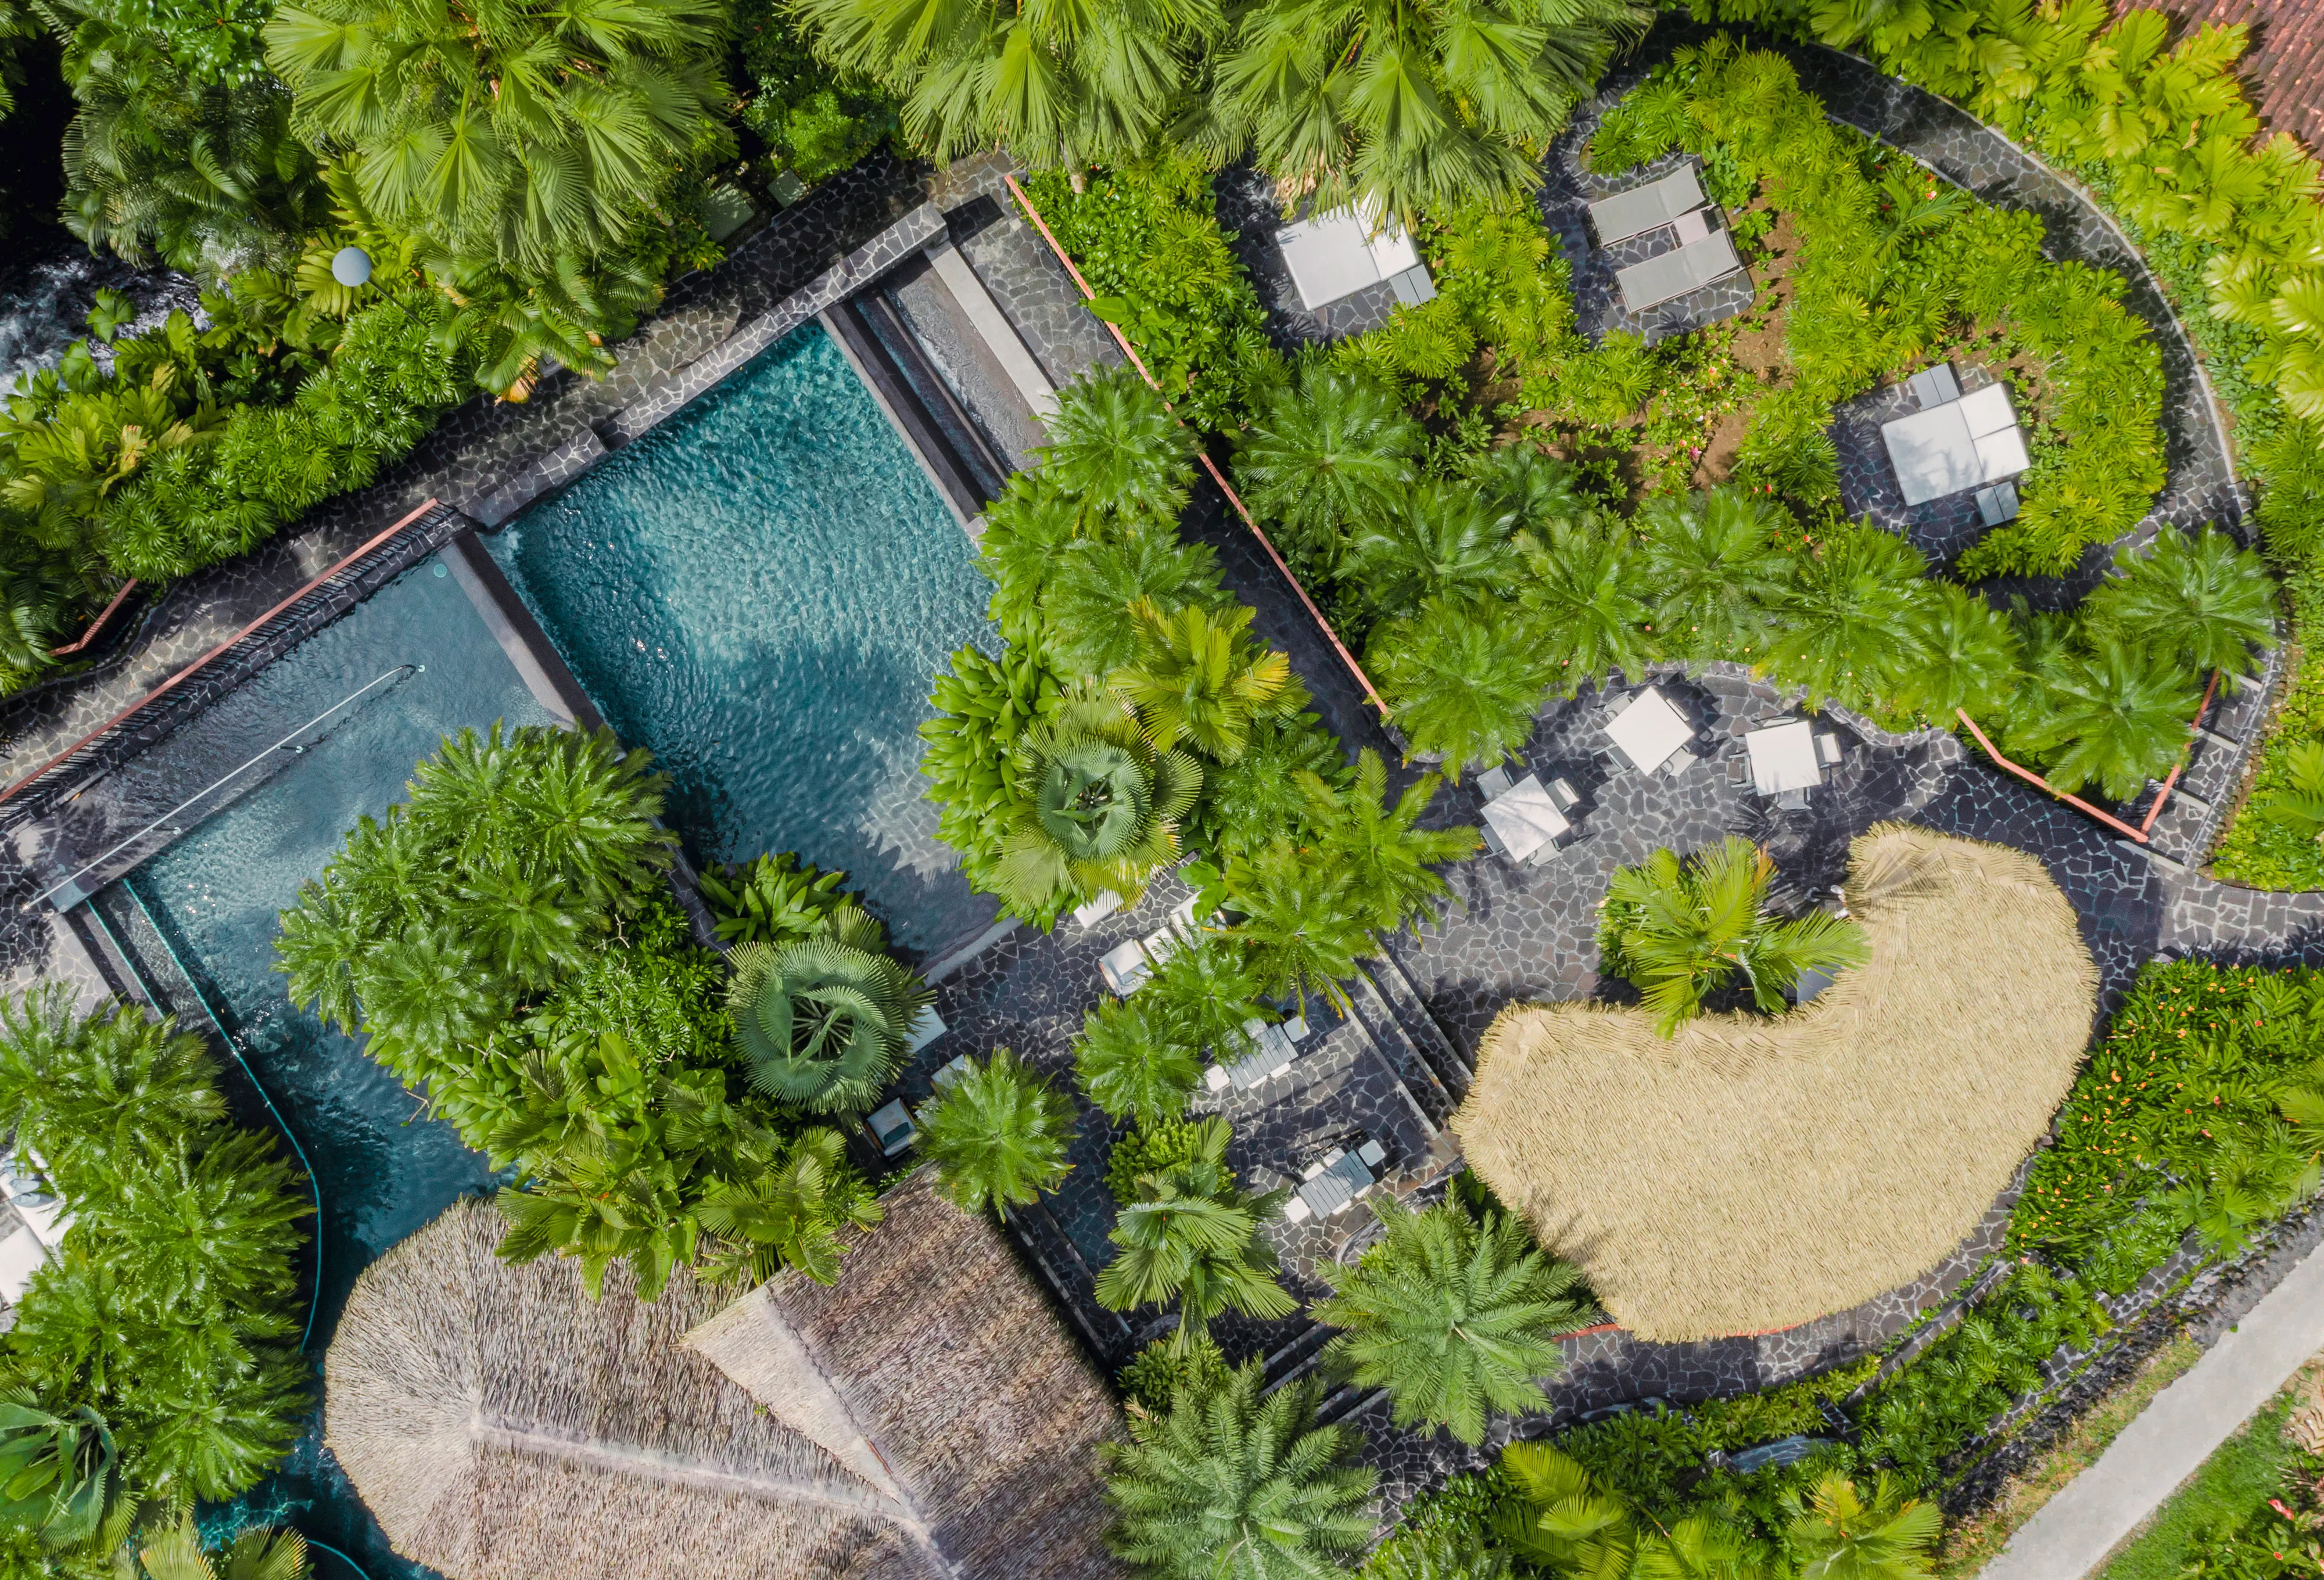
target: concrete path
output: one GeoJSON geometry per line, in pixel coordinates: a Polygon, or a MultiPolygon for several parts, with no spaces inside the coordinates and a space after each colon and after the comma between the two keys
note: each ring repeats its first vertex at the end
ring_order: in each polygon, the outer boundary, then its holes
{"type": "Polygon", "coordinates": [[[2187,1373],[2162,1392],[2116,1438],[2101,1458],[2043,1506],[1981,1573],[1979,1580],[2078,1580],[2099,1568],[2113,1549],[2163,1503],[2223,1441],[2277,1392],[2301,1364],[2324,1346],[2324,1247],[2310,1253],[2187,1373]]]}

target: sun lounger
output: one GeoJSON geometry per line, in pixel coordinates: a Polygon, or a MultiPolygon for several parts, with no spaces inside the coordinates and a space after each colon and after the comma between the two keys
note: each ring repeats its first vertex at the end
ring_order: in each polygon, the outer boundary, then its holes
{"type": "Polygon", "coordinates": [[[1911,375],[1907,386],[1916,398],[1919,409],[1925,409],[1960,399],[1958,382],[1949,363],[1941,363],[1911,375]]]}
{"type": "Polygon", "coordinates": [[[1254,1017],[1242,1025],[1249,1051],[1231,1063],[1212,1065],[1205,1070],[1205,1084],[1208,1090],[1250,1089],[1290,1070],[1301,1053],[1298,1044],[1311,1033],[1304,1017],[1296,1017],[1279,1024],[1271,1024],[1254,1017]]]}
{"type": "Polygon", "coordinates": [[[1655,181],[1592,203],[1590,207],[1591,224],[1601,246],[1609,246],[1676,221],[1682,216],[1704,207],[1705,199],[1692,166],[1688,164],[1655,181]]]}
{"type": "Polygon", "coordinates": [[[1625,308],[1634,314],[1683,296],[1741,270],[1728,231],[1720,230],[1693,243],[1617,271],[1617,280],[1625,308]]]}
{"type": "Polygon", "coordinates": [[[1386,1151],[1378,1140],[1367,1140],[1354,1152],[1336,1150],[1311,1168],[1286,1207],[1285,1217],[1290,1222],[1328,1217],[1344,1209],[1378,1182],[1386,1151]]]}

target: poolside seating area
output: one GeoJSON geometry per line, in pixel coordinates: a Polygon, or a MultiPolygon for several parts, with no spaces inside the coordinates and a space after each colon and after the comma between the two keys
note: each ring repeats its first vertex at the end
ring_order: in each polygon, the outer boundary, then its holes
{"type": "Polygon", "coordinates": [[[1180,944],[1193,936],[1195,927],[1193,913],[1195,897],[1190,896],[1170,913],[1164,926],[1145,937],[1122,942],[1106,953],[1099,961],[1099,971],[1107,989],[1119,997],[1126,997],[1141,987],[1180,944]]]}
{"type": "Polygon", "coordinates": [[[1478,784],[1486,797],[1480,832],[1489,850],[1504,859],[1538,866],[1576,841],[1572,817],[1582,798],[1568,780],[1555,776],[1545,785],[1537,775],[1529,772],[1513,782],[1505,768],[1496,767],[1479,775],[1478,784]]]}
{"type": "Polygon", "coordinates": [[[1408,235],[1392,216],[1379,223],[1351,206],[1312,216],[1277,229],[1276,241],[1304,306],[1311,311],[1385,281],[1399,303],[1416,307],[1434,299],[1434,281],[1408,235]]]}
{"type": "Polygon", "coordinates": [[[1310,1165],[1285,1207],[1284,1217],[1294,1224],[1329,1218],[1347,1208],[1380,1181],[1386,1150],[1379,1140],[1367,1138],[1353,1151],[1337,1147],[1310,1165]]]}
{"type": "Polygon", "coordinates": [[[1304,1014],[1273,1024],[1256,1017],[1243,1022],[1242,1031],[1247,1041],[1246,1052],[1231,1061],[1213,1063],[1204,1070],[1204,1086],[1209,1092],[1251,1089],[1288,1072],[1300,1055],[1301,1045],[1314,1034],[1304,1014]]]}
{"type": "Polygon", "coordinates": [[[1964,393],[1950,364],[1941,364],[1914,374],[1906,383],[1918,409],[1881,425],[1882,438],[1907,507],[1975,490],[1980,519],[1988,527],[2015,518],[2018,503],[2013,479],[2031,466],[2024,436],[2006,387],[1997,381],[1964,393]]]}
{"type": "Polygon", "coordinates": [[[1678,775],[1702,759],[1692,747],[1698,730],[1656,687],[1646,685],[1625,698],[1608,703],[1602,721],[1617,765],[1634,771],[1678,775]]]}

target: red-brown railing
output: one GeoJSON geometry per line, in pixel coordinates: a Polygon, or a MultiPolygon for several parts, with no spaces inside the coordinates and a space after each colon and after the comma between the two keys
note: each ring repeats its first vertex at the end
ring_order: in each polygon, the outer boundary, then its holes
{"type": "Polygon", "coordinates": [[[83,650],[98,637],[111,620],[140,583],[134,577],[123,585],[111,601],[78,638],[70,644],[50,649],[51,657],[60,658],[68,657],[83,650]]]}
{"type": "MultiPolygon", "coordinates": [[[[1956,713],[1997,765],[2138,843],[2149,843],[2149,832],[2174,789],[2184,763],[2173,765],[2140,824],[2135,828],[2073,795],[2058,790],[2039,775],[2003,756],[1965,710],[1956,708],[1956,713]]],[[[2220,673],[2214,669],[2197,712],[2188,727],[2188,738],[2191,741],[2216,695],[2220,673]]]]}
{"type": "MultiPolygon", "coordinates": [[[[1267,535],[1240,500],[1204,446],[1196,452],[1199,462],[1267,553],[1370,702],[1386,720],[1391,712],[1365,673],[1267,535]]],[[[1094,299],[1095,294],[1013,175],[1003,174],[1010,191],[1086,299],[1094,299]]],[[[1107,320],[1106,326],[1140,376],[1165,399],[1166,408],[1176,409],[1120,326],[1107,320]]]]}

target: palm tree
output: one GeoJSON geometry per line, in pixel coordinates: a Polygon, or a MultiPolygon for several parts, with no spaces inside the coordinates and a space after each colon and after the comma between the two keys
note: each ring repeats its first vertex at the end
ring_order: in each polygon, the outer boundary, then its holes
{"type": "Polygon", "coordinates": [[[1834,532],[1795,563],[1795,579],[1776,601],[1778,623],[1770,655],[1770,666],[1783,679],[1806,686],[1812,702],[1832,696],[1860,702],[1881,694],[1910,648],[1914,617],[1923,602],[1925,558],[1904,539],[1866,521],[1834,532]]]}
{"type": "Polygon", "coordinates": [[[1519,0],[1480,5],[1388,5],[1382,0],[1268,0],[1243,14],[1216,69],[1210,142],[1231,157],[1253,147],[1261,164],[1291,189],[1314,192],[1319,207],[1359,199],[1371,214],[1413,219],[1422,210],[1523,197],[1536,183],[1536,160],[1618,47],[1642,34],[1652,13],[1626,0],[1519,0]]]}
{"type": "Polygon", "coordinates": [[[1408,490],[1401,508],[1379,514],[1358,525],[1351,537],[1343,575],[1356,585],[1374,610],[1384,615],[1409,614],[1429,597],[1503,593],[1517,583],[1523,563],[1510,542],[1507,517],[1483,491],[1428,481],[1408,490]]]}
{"type": "Polygon", "coordinates": [[[2173,656],[2198,672],[2218,670],[2232,680],[2254,673],[2258,665],[2253,649],[2271,647],[2275,633],[2276,586],[2264,562],[2215,526],[2192,534],[2165,527],[2144,556],[2126,557],[2121,575],[2103,583],[2087,601],[2088,616],[2128,639],[2173,656]]]}
{"type": "Polygon", "coordinates": [[[1511,531],[1525,530],[1538,533],[1551,522],[1567,520],[1585,512],[1590,508],[1578,484],[1578,473],[1569,464],[1554,459],[1532,444],[1520,441],[1494,450],[1474,477],[1474,487],[1511,531]]]}
{"type": "Polygon", "coordinates": [[[876,924],[853,906],[839,912],[827,933],[785,945],[738,945],[728,957],[733,973],[727,991],[737,1045],[747,1060],[752,1086],[763,1093],[817,1114],[847,1113],[866,1109],[893,1072],[913,1024],[934,997],[930,989],[895,960],[878,951],[876,924]]]}
{"type": "Polygon", "coordinates": [[[45,1548],[70,1547],[92,1539],[119,1500],[122,1488],[114,1435],[105,1418],[85,1403],[57,1412],[43,1409],[32,1390],[16,1387],[0,1391],[0,1520],[33,1530],[45,1548]]]}
{"type": "Polygon", "coordinates": [[[2285,760],[2285,783],[2253,798],[2252,809],[2264,824],[2286,829],[2301,838],[2324,841],[2324,742],[2308,741],[2292,743],[2285,760]]]}
{"type": "Polygon", "coordinates": [[[1111,1001],[1089,1013],[1075,1044],[1075,1074],[1088,1099],[1118,1123],[1131,1119],[1147,1129],[1183,1114],[1202,1078],[1199,1046],[1181,1034],[1177,1019],[1154,1002],[1151,983],[1136,999],[1111,1001]]]}
{"type": "Polygon", "coordinates": [[[1051,442],[1044,448],[1043,473],[1052,485],[1084,508],[1175,522],[1187,500],[1198,444],[1194,435],[1172,415],[1162,397],[1128,366],[1092,372],[1058,391],[1056,409],[1046,421],[1051,442]]]}
{"type": "Polygon", "coordinates": [[[1273,1018],[1273,1012],[1260,1001],[1260,980],[1243,947],[1234,938],[1206,931],[1173,951],[1139,994],[1170,1019],[1178,1040],[1191,1048],[1209,1048],[1222,1053],[1239,1045],[1247,1023],[1254,1017],[1273,1018]]]}
{"type": "Polygon", "coordinates": [[[1368,1560],[1364,1572],[1369,1580],[1507,1580],[1512,1569],[1510,1556],[1475,1529],[1453,1528],[1422,1529],[1416,1526],[1399,1530],[1368,1560]]]}
{"type": "Polygon", "coordinates": [[[1416,464],[1425,436],[1393,392],[1379,381],[1314,361],[1302,365],[1296,385],[1279,389],[1254,418],[1235,457],[1235,477],[1246,503],[1258,517],[1282,526],[1296,554],[1326,572],[1336,569],[1350,537],[1394,514],[1416,473],[1416,464]]]}
{"type": "Polygon", "coordinates": [[[835,1282],[846,1246],[838,1231],[850,1226],[865,1229],[880,1223],[883,1212],[872,1192],[845,1162],[844,1137],[826,1126],[811,1126],[788,1138],[753,1125],[743,1136],[725,1166],[730,1171],[706,1193],[696,1215],[708,1242],[697,1271],[709,1281],[758,1285],[786,1267],[798,1269],[823,1284],[835,1282]]]}
{"type": "Polygon", "coordinates": [[[1349,900],[1367,926],[1379,932],[1393,932],[1449,891],[1436,866],[1470,858],[1480,846],[1475,828],[1464,825],[1432,830],[1417,826],[1441,784],[1435,775],[1423,775],[1388,807],[1385,766],[1377,753],[1368,748],[1360,751],[1352,785],[1342,792],[1311,773],[1301,777],[1308,824],[1326,862],[1347,876],[1349,900]]]}
{"type": "Polygon", "coordinates": [[[1664,651],[1683,657],[1742,659],[1763,648],[1771,610],[1788,581],[1792,557],[1777,544],[1778,534],[1792,523],[1781,505],[1729,484],[1699,493],[1660,495],[1644,501],[1637,517],[1644,537],[1643,583],[1654,590],[1652,627],[1664,651]]]}
{"type": "Polygon", "coordinates": [[[1353,1267],[1318,1263],[1334,1295],[1312,1309],[1316,1320],[1347,1331],[1333,1340],[1327,1355],[1363,1389],[1388,1388],[1397,1425],[1443,1425],[1465,1444],[1481,1442],[1490,1410],[1524,1414],[1546,1408],[1541,1383],[1563,1373],[1564,1359],[1555,1339],[1598,1318],[1576,1269],[1544,1257],[1521,1226],[1496,1212],[1479,1218],[1449,1200],[1418,1214],[1395,1203],[1373,1205],[1388,1236],[1353,1267]]]}
{"type": "Polygon", "coordinates": [[[1182,1388],[1163,1414],[1132,1413],[1129,1442],[1102,1447],[1109,1496],[1118,1512],[1108,1543],[1116,1554],[1157,1580],[1322,1580],[1365,1548],[1372,1538],[1374,1474],[1347,1462],[1354,1444],[1345,1428],[1314,1423],[1318,1385],[1304,1380],[1266,1393],[1258,1363],[1234,1369],[1208,1389],[1182,1388]]]}
{"type": "Polygon", "coordinates": [[[1692,1514],[1666,1527],[1642,1513],[1622,1490],[1559,1449],[1543,1442],[1516,1442],[1505,1447],[1499,1470],[1520,1495],[1515,1506],[1503,1508],[1494,1519],[1494,1531],[1521,1559],[1548,1573],[1592,1580],[1768,1580],[1783,1571],[1738,1527],[1712,1513],[1692,1514]]]}
{"type": "Polygon", "coordinates": [[[970,1061],[964,1071],[943,1087],[918,1115],[923,1150],[936,1167],[942,1192],[964,1211],[979,1212],[988,1204],[1004,1217],[1012,1205],[1029,1205],[1061,1181],[1071,1170],[1066,1153],[1076,1125],[1072,1102],[1003,1047],[984,1061],[970,1061]]]}
{"type": "Polygon", "coordinates": [[[1498,601],[1430,600],[1413,618],[1386,622],[1374,632],[1366,657],[1412,752],[1440,755],[1455,782],[1464,769],[1497,763],[1522,747],[1529,738],[1552,674],[1563,673],[1544,656],[1538,632],[1509,604],[1498,601]]]}
{"type": "Polygon", "coordinates": [[[1137,520],[1077,540],[1056,555],[1039,606],[1045,629],[1043,649],[1060,675],[1069,677],[1101,676],[1131,663],[1139,649],[1140,628],[1130,613],[1141,601],[1171,613],[1191,604],[1214,611],[1230,602],[1220,592],[1214,554],[1207,544],[1184,542],[1167,523],[1137,520]]]}
{"type": "Polygon", "coordinates": [[[1167,751],[1185,743],[1216,761],[1231,762],[1241,754],[1255,721],[1294,716],[1308,701],[1305,690],[1292,678],[1287,656],[1255,644],[1248,631],[1256,611],[1240,603],[1216,613],[1191,602],[1167,615],[1151,601],[1140,600],[1129,609],[1136,646],[1133,660],[1108,678],[1111,689],[1136,709],[1147,737],[1157,749],[1167,751]]]}
{"type": "Polygon", "coordinates": [[[1269,990],[1305,995],[1319,993],[1344,1010],[1348,1001],[1341,982],[1355,974],[1358,960],[1376,948],[1367,919],[1352,896],[1352,875],[1316,858],[1314,851],[1279,839],[1256,852],[1231,857],[1222,878],[1230,906],[1241,915],[1229,934],[1246,949],[1252,970],[1269,990]]]}
{"type": "Polygon", "coordinates": [[[1259,1319],[1288,1316],[1299,1303],[1276,1281],[1277,1259],[1260,1227],[1279,1213],[1284,1193],[1252,1194],[1242,1190],[1223,1158],[1232,1133],[1226,1120],[1213,1116],[1196,1124],[1182,1159],[1137,1178],[1137,1199],[1122,1206],[1109,1237],[1118,1249],[1098,1275],[1094,1290],[1100,1303],[1116,1311],[1179,1301],[1179,1324],[1174,1342],[1182,1346],[1206,1335],[1209,1319],[1230,1309],[1259,1319]]]}
{"type": "Polygon", "coordinates": [[[1792,920],[1775,918],[1764,906],[1775,868],[1771,857],[1748,841],[1730,835],[1720,845],[1702,850],[1683,862],[1670,850],[1657,850],[1643,866],[1617,869],[1602,907],[1599,934],[1603,969],[1639,987],[1664,1037],[1701,1013],[1703,997],[1740,972],[1762,1012],[1783,1009],[1786,992],[1804,971],[1861,965],[1868,957],[1863,933],[1853,923],[1820,912],[1792,920]]]}
{"type": "Polygon", "coordinates": [[[14,1133],[19,1146],[37,1154],[51,1173],[74,1174],[84,1161],[152,1155],[190,1127],[223,1122],[226,1102],[214,1083],[215,1060],[204,1040],[180,1030],[173,1016],[152,1022],[134,1006],[114,1005],[85,1017],[75,1013],[75,991],[67,984],[51,981],[23,995],[0,997],[0,1128],[14,1133]]]}
{"type": "Polygon", "coordinates": [[[1201,785],[1201,770],[1193,758],[1175,750],[1156,750],[1118,703],[1103,699],[1087,699],[1064,703],[1050,718],[1032,723],[1019,739],[1010,767],[1023,805],[1007,836],[994,877],[996,890],[1011,905],[1037,910],[1063,890],[1095,894],[1109,888],[1133,898],[1149,873],[1177,852],[1177,822],[1192,807],[1201,785]]]}
{"type": "Polygon", "coordinates": [[[1885,1471],[1879,1474],[1872,1499],[1865,1501],[1854,1483],[1835,1472],[1823,1474],[1798,1505],[1785,1530],[1786,1542],[1801,1563],[1800,1580],[1918,1580],[1933,1573],[1930,1549],[1942,1529],[1941,1514],[1936,1504],[1905,1497],[1904,1486],[1885,1471]]]}
{"type": "Polygon", "coordinates": [[[295,1529],[260,1526],[241,1531],[227,1548],[222,1567],[204,1550],[193,1511],[187,1508],[175,1523],[152,1533],[141,1532],[137,1558],[150,1580],[304,1580],[309,1570],[305,1539],[295,1529]]]}
{"type": "Polygon", "coordinates": [[[2163,776],[2185,749],[2200,692],[2174,653],[2100,630],[2089,631],[2087,648],[2062,648],[2038,673],[2039,713],[2012,730],[2011,741],[2034,754],[2052,786],[2070,793],[2094,780],[2116,801],[2128,801],[2140,793],[2147,780],[2163,776]]]}
{"type": "Polygon", "coordinates": [[[1517,542],[1533,578],[1520,591],[1525,606],[1536,616],[1532,628],[1548,654],[1560,654],[1556,683],[1564,696],[1575,695],[1583,684],[1600,682],[1613,669],[1639,672],[1646,662],[1646,607],[1637,595],[1639,565],[1628,536],[1617,524],[1586,514],[1548,522],[1538,533],[1522,534],[1517,542]]]}
{"type": "Polygon", "coordinates": [[[987,612],[1011,645],[1032,642],[1044,626],[1050,584],[1060,570],[1062,557],[1083,538],[1086,517],[1080,500],[1059,490],[1049,473],[1038,470],[1014,473],[1003,493],[987,507],[983,532],[979,540],[979,568],[994,584],[987,612]]]}
{"type": "Polygon", "coordinates": [[[1912,635],[1902,662],[1895,666],[1893,682],[1898,701],[1949,726],[1958,710],[1988,715],[2007,706],[2022,680],[2020,644],[2009,616],[1956,583],[1932,583],[1930,594],[1912,618],[1912,635]]]}
{"type": "Polygon", "coordinates": [[[1884,266],[1897,262],[1914,242],[1947,229],[1955,219],[1973,207],[1976,201],[1968,191],[1924,170],[1892,171],[1882,179],[1880,208],[1870,219],[1876,261],[1884,266]]]}
{"type": "Polygon", "coordinates": [[[615,249],[657,225],[655,211],[706,134],[712,134],[729,94],[718,73],[724,15],[706,0],[634,0],[616,11],[510,5],[459,12],[414,0],[313,0],[278,7],[265,30],[269,63],[293,92],[292,122],[304,138],[352,178],[372,216],[391,228],[424,238],[453,260],[489,262],[501,271],[550,280],[582,258],[615,249]]]}

